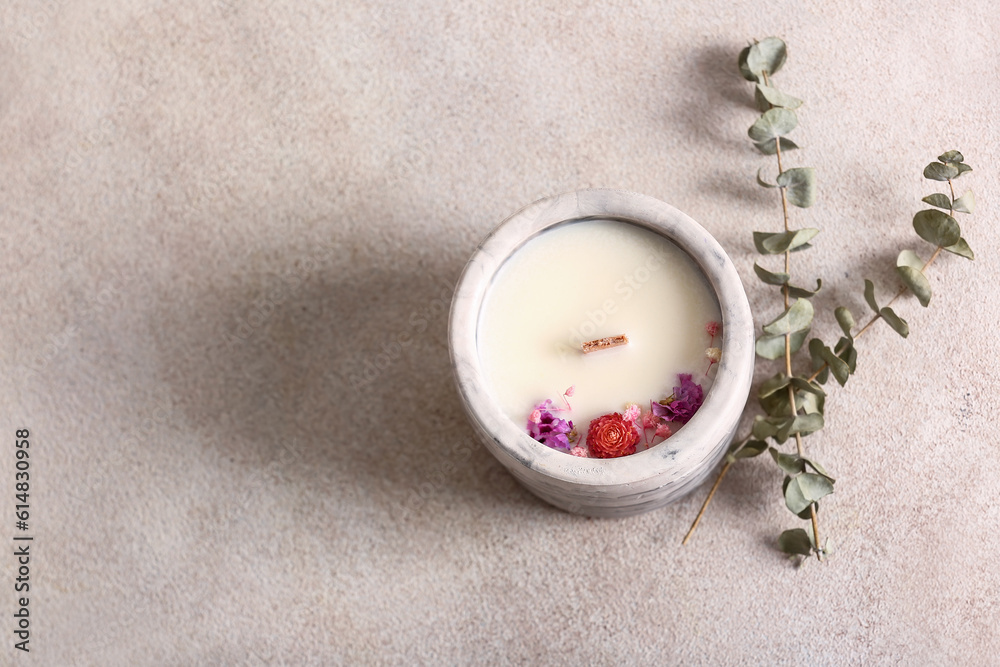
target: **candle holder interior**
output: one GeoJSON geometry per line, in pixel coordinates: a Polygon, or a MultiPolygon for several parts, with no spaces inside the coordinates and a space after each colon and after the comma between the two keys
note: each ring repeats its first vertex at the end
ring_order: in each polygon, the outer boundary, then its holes
{"type": "Polygon", "coordinates": [[[659,508],[688,494],[706,478],[724,455],[732,439],[749,394],[754,367],[754,331],[749,305],[736,269],[717,241],[694,220],[667,204],[651,197],[625,191],[592,189],[550,197],[531,204],[502,222],[484,239],[467,264],[454,293],[449,325],[449,345],[456,382],[465,410],[483,445],[524,485],[542,499],[566,511],[600,517],[629,516],[659,508]],[[559,225],[591,219],[615,220],[636,225],[659,234],[684,251],[701,271],[720,308],[722,318],[721,355],[714,381],[697,413],[670,438],[646,450],[618,458],[604,459],[574,457],[535,441],[520,424],[515,424],[502,410],[486,379],[480,357],[478,329],[480,315],[494,277],[509,257],[532,238],[559,225]]]}

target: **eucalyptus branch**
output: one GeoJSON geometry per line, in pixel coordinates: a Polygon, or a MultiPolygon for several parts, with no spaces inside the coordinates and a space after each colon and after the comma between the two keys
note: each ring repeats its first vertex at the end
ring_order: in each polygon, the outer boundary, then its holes
{"type": "Polygon", "coordinates": [[[832,374],[842,387],[856,370],[855,341],[881,319],[904,338],[908,335],[908,324],[892,310],[892,305],[909,290],[924,307],[928,305],[932,290],[924,273],[944,250],[973,260],[973,255],[953,215],[957,212],[972,213],[975,203],[971,190],[956,199],[953,181],[970,169],[959,151],[948,151],[924,169],[925,178],[948,182],[951,196],[935,193],[922,200],[938,208],[922,210],[913,217],[916,234],[936,247],[926,263],[912,250],[900,251],[895,268],[904,285],[883,308],[878,306],[873,282],[865,280],[864,298],[875,315],[854,334],[855,318],[845,306],[836,308],[834,314],[843,334],[832,349],[816,337],[808,342],[812,374],[793,374],[792,356],[802,348],[811,327],[814,311],[809,299],[823,286],[820,279],[812,290],[790,284],[790,252],[807,248],[819,230],[811,228],[791,229],[788,204],[804,208],[815,202],[815,172],[810,168],[784,168],[781,152],[797,148],[786,136],[799,122],[794,112],[803,102],[774,88],[771,78],[786,61],[785,42],[772,37],[745,48],[739,56],[740,73],[755,85],[755,97],[762,114],[747,132],[760,152],[777,157],[778,175],[773,183],[764,179],[758,170],[757,182],[764,187],[780,189],[785,232],[777,233],[754,232],[754,244],[762,255],[784,255],[784,272],[772,272],[755,263],[754,270],[761,282],[780,287],[785,311],[765,326],[756,343],[757,356],[771,360],[783,359],[784,369],[764,382],[757,395],[765,416],[757,416],[750,434],[732,445],[715,483],[682,543],[687,544],[726,474],[739,459],[756,457],[766,450],[785,475],[782,492],[788,510],[811,523],[812,535],[802,529],[785,530],[778,540],[779,547],[788,554],[822,558],[830,552],[829,540],[820,547],[818,519],[819,500],[832,493],[835,481],[817,461],[806,458],[802,438],[823,428],[826,393],[822,386],[832,374]],[[796,451],[790,455],[777,449],[794,436],[796,451]]]}

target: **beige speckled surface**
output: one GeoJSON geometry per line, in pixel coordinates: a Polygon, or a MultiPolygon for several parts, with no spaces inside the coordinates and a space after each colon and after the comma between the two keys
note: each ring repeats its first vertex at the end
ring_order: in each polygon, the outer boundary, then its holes
{"type": "Polygon", "coordinates": [[[863,3],[479,3],[161,2],[10,2],[0,7],[0,192],[3,445],[0,450],[0,540],[13,544],[13,429],[32,431],[32,653],[12,649],[14,559],[0,555],[0,664],[76,665],[303,664],[991,664],[1000,650],[996,356],[998,69],[1000,16],[986,0],[874,9],[863,3]],[[900,247],[918,248],[908,222],[931,187],[919,177],[924,163],[945,149],[960,148],[977,171],[963,180],[978,193],[979,211],[963,224],[978,261],[944,256],[931,273],[936,295],[927,311],[908,298],[898,308],[913,330],[905,342],[883,327],[864,337],[856,380],[828,398],[828,427],[807,445],[838,477],[837,496],[823,506],[823,526],[839,548],[830,564],[794,570],[773,549],[775,534],[797,524],[779,500],[780,475],[763,459],[733,472],[691,546],[678,544],[705,491],[667,509],[623,521],[586,520],[554,511],[525,492],[473,438],[450,377],[445,333],[450,288],[479,239],[498,221],[539,196],[586,187],[624,188],[661,198],[697,219],[727,247],[760,317],[776,308],[776,296],[753,281],[751,230],[781,225],[775,198],[752,183],[761,159],[744,138],[753,117],[750,86],[734,75],[735,56],[748,37],[785,36],[792,52],[778,84],[806,100],[790,163],[817,167],[820,201],[794,221],[825,230],[792,267],[803,281],[823,277],[818,331],[832,337],[836,304],[862,313],[861,280],[874,277],[884,298],[895,285],[892,262],[900,247]]]}

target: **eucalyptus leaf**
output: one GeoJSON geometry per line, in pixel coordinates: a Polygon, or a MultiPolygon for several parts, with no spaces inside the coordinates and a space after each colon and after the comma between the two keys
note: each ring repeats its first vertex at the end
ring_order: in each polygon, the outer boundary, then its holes
{"type": "Polygon", "coordinates": [[[865,285],[864,296],[867,303],[873,311],[877,314],[879,313],[879,307],[875,299],[874,289],[874,285],[871,280],[865,278],[865,285]]]}
{"type": "Polygon", "coordinates": [[[804,473],[791,478],[786,487],[784,493],[787,507],[793,514],[798,514],[808,509],[810,505],[833,492],[833,484],[824,476],[812,473],[804,473]]]}
{"type": "Polygon", "coordinates": [[[763,113],[748,131],[749,137],[756,143],[773,140],[789,133],[797,126],[797,118],[794,112],[781,108],[773,108],[763,113]]]}
{"type": "Polygon", "coordinates": [[[771,437],[779,443],[783,443],[787,441],[793,425],[795,418],[787,415],[777,415],[764,418],[775,430],[771,437]]]}
{"type": "MultiPolygon", "coordinates": [[[[811,513],[808,507],[801,512],[797,514],[798,518],[807,521],[811,519],[811,513]]],[[[820,509],[820,503],[817,501],[810,506],[815,509],[818,518],[820,509]]]]}
{"type": "Polygon", "coordinates": [[[829,536],[824,542],[823,553],[828,556],[833,555],[835,550],[833,540],[829,536]]]}
{"type": "Polygon", "coordinates": [[[838,358],[842,359],[846,363],[851,374],[856,371],[857,352],[853,342],[853,338],[847,337],[842,337],[835,346],[834,351],[838,358]]]}
{"type": "Polygon", "coordinates": [[[970,214],[974,212],[975,206],[975,200],[973,191],[969,190],[956,200],[953,205],[954,210],[957,211],[970,214]]]}
{"type": "Polygon", "coordinates": [[[784,285],[789,279],[789,274],[785,273],[773,273],[762,268],[755,261],[754,270],[759,279],[766,284],[775,285],[784,285]]]}
{"type": "Polygon", "coordinates": [[[927,165],[923,172],[924,177],[932,180],[941,181],[947,181],[957,177],[960,172],[958,166],[951,164],[943,164],[939,162],[932,162],[927,165]]]}
{"type": "MultiPolygon", "coordinates": [[[[755,146],[762,154],[770,156],[776,154],[777,150],[776,142],[772,139],[767,141],[759,142],[755,142],[755,146]]],[[[781,137],[777,143],[780,144],[780,149],[783,151],[799,149],[799,147],[796,143],[786,137],[781,137]]]]}
{"type": "Polygon", "coordinates": [[[786,188],[786,193],[789,203],[802,208],[810,207],[815,203],[816,197],[815,170],[809,166],[804,168],[791,168],[778,175],[776,181],[779,186],[786,188]]]}
{"type": "Polygon", "coordinates": [[[848,308],[842,306],[835,309],[835,316],[842,330],[846,336],[850,337],[852,330],[856,324],[853,316],[848,308]]]}
{"type": "Polygon", "coordinates": [[[809,350],[812,370],[815,375],[816,382],[822,385],[828,381],[830,372],[829,367],[824,360],[819,350],[823,345],[822,341],[818,339],[811,339],[809,345],[809,350]]]}
{"type": "Polygon", "coordinates": [[[764,440],[775,435],[779,428],[766,418],[758,416],[755,419],[752,429],[752,435],[755,439],[764,440]]]}
{"type": "Polygon", "coordinates": [[[951,150],[946,152],[937,158],[941,163],[959,163],[964,162],[964,157],[961,152],[955,150],[951,150]]]}
{"type": "Polygon", "coordinates": [[[747,46],[739,52],[738,61],[738,67],[741,74],[746,80],[755,83],[759,81],[758,76],[751,71],[747,62],[751,46],[747,46]]]}
{"type": "Polygon", "coordinates": [[[804,228],[799,230],[776,233],[753,232],[753,238],[756,249],[762,254],[768,255],[781,254],[806,244],[820,232],[816,228],[804,228]]]}
{"type": "MultiPolygon", "coordinates": [[[[755,344],[756,354],[764,359],[775,360],[783,357],[785,353],[785,335],[762,335],[757,340],[755,344]]],[[[802,346],[809,332],[808,329],[792,333],[789,337],[790,353],[796,353],[802,346]]]]}
{"type": "Polygon", "coordinates": [[[904,283],[916,296],[921,305],[926,307],[929,303],[931,296],[931,285],[922,271],[924,264],[923,260],[911,250],[906,249],[901,251],[897,259],[897,271],[904,283]]]}
{"type": "Polygon", "coordinates": [[[768,37],[754,44],[750,47],[746,57],[746,64],[749,71],[761,78],[775,73],[781,69],[787,57],[787,51],[785,43],[777,37],[768,37]]]}
{"type": "Polygon", "coordinates": [[[777,185],[764,180],[762,176],[761,177],[761,173],[765,167],[761,167],[758,171],[756,179],[758,184],[766,188],[773,188],[778,187],[777,185]]]}
{"type": "Polygon", "coordinates": [[[788,437],[797,433],[804,436],[822,429],[824,425],[824,419],[822,414],[808,414],[795,416],[790,422],[782,423],[774,437],[780,442],[784,442],[788,437]]]}
{"type": "Polygon", "coordinates": [[[775,417],[785,417],[791,413],[790,402],[787,391],[779,391],[759,399],[759,404],[768,416],[775,417]]]}
{"type": "Polygon", "coordinates": [[[896,263],[897,267],[902,267],[904,266],[912,268],[921,272],[924,266],[924,262],[913,250],[905,249],[899,253],[896,263]]]}
{"type": "Polygon", "coordinates": [[[810,301],[806,299],[799,299],[777,318],[763,327],[763,331],[768,334],[775,335],[788,334],[809,328],[814,316],[814,309],[810,301]]]}
{"type": "Polygon", "coordinates": [[[821,396],[825,396],[825,392],[819,384],[813,382],[809,382],[807,379],[799,377],[792,377],[789,383],[794,387],[799,390],[821,396]]]}
{"type": "MultiPolygon", "coordinates": [[[[786,420],[792,411],[787,387],[785,391],[778,391],[759,399],[759,403],[768,416],[786,420]]],[[[822,414],[825,402],[825,395],[801,390],[797,390],[795,394],[796,408],[808,414],[822,414]]]]}
{"type": "Polygon", "coordinates": [[[935,193],[922,198],[922,201],[942,209],[950,211],[952,210],[952,201],[947,195],[940,193],[935,193]]]}
{"type": "Polygon", "coordinates": [[[805,461],[797,456],[783,453],[772,447],[769,450],[769,452],[776,463],[781,469],[790,475],[796,475],[805,472],[805,461]]]}
{"type": "Polygon", "coordinates": [[[779,373],[764,382],[758,392],[758,398],[765,398],[787,387],[791,383],[791,379],[783,373],[779,373]]]}
{"type": "Polygon", "coordinates": [[[788,293],[791,298],[810,298],[820,291],[822,284],[822,280],[817,278],[817,284],[815,289],[811,290],[805,288],[789,285],[788,286],[788,293]]]}
{"type": "Polygon", "coordinates": [[[943,248],[947,251],[967,258],[967,259],[974,260],[974,253],[964,238],[960,238],[956,244],[943,248]]]}
{"type": "Polygon", "coordinates": [[[956,244],[961,236],[960,228],[957,222],[952,216],[935,209],[925,209],[917,213],[913,219],[913,226],[919,236],[933,245],[946,247],[956,244]]]}
{"type": "Polygon", "coordinates": [[[909,331],[907,322],[901,318],[889,307],[883,307],[879,312],[879,313],[889,326],[900,335],[905,338],[908,336],[909,331]]]}
{"type": "Polygon", "coordinates": [[[755,89],[755,97],[758,107],[761,111],[765,111],[773,107],[780,107],[790,109],[795,109],[802,105],[802,100],[786,94],[774,87],[761,84],[758,84],[755,89]]]}
{"type": "Polygon", "coordinates": [[[836,480],[817,462],[815,460],[807,458],[803,458],[802,461],[809,466],[817,473],[828,479],[831,483],[835,483],[836,480]]]}
{"type": "Polygon", "coordinates": [[[960,176],[966,172],[972,171],[972,167],[964,163],[960,163],[955,165],[959,171],[958,176],[960,176]]]}
{"type": "Polygon", "coordinates": [[[851,372],[847,363],[837,355],[818,338],[813,338],[809,343],[809,351],[813,361],[814,368],[818,368],[824,363],[827,365],[837,381],[842,386],[844,386],[851,372]],[[823,363],[817,363],[819,359],[823,363]]]}
{"type": "Polygon", "coordinates": [[[797,407],[802,410],[805,414],[823,414],[825,405],[825,395],[821,395],[813,393],[805,392],[800,391],[796,393],[797,407]]]}
{"type": "Polygon", "coordinates": [[[786,554],[793,555],[811,556],[813,549],[813,544],[810,536],[804,529],[798,528],[784,531],[779,537],[778,542],[779,549],[786,554]]]}
{"type": "Polygon", "coordinates": [[[803,410],[808,414],[822,413],[826,395],[822,388],[816,382],[808,382],[803,378],[792,378],[788,381],[784,374],[779,373],[768,381],[773,383],[770,387],[766,381],[758,394],[760,401],[760,405],[770,417],[787,418],[792,412],[791,402],[788,397],[788,388],[789,384],[795,387],[795,406],[797,410],[803,410]],[[786,384],[781,384],[780,377],[786,384]]]}
{"type": "Polygon", "coordinates": [[[758,440],[750,440],[741,448],[732,454],[737,459],[756,457],[768,449],[768,446],[766,442],[758,440]]]}

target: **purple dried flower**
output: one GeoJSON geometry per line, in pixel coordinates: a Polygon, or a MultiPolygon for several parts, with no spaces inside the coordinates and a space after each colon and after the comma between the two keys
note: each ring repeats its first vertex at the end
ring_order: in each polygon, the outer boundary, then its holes
{"type": "Polygon", "coordinates": [[[568,450],[571,448],[571,435],[575,441],[574,426],[572,421],[557,418],[553,413],[554,406],[551,400],[547,400],[540,404],[536,405],[532,417],[538,416],[537,421],[529,419],[527,426],[528,432],[534,439],[552,448],[568,450]]]}
{"type": "Polygon", "coordinates": [[[693,382],[691,374],[677,374],[681,385],[673,388],[673,393],[666,405],[659,403],[652,403],[651,408],[653,413],[664,420],[686,424],[693,416],[703,403],[703,388],[698,384],[693,382]]]}

